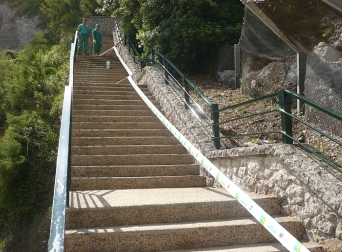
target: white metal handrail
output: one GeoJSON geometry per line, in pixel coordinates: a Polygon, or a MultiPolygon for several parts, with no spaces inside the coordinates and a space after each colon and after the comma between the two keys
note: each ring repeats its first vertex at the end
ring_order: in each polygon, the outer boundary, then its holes
{"type": "Polygon", "coordinates": [[[74,67],[75,53],[77,41],[77,33],[75,33],[74,43],[71,44],[69,78],[69,85],[65,87],[62,115],[57,158],[53,201],[49,240],[48,247],[48,252],[63,252],[64,250],[65,215],[66,206],[68,205],[69,182],[70,176],[70,158],[71,152],[70,147],[71,125],[71,115],[73,91],[73,79],[74,67]]]}

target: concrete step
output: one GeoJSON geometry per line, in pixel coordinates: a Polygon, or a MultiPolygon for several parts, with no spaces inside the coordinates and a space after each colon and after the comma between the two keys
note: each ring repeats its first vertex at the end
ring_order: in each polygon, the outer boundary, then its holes
{"type": "MultiPolygon", "coordinates": [[[[105,99],[106,100],[126,100],[137,99],[141,97],[136,93],[133,93],[129,92],[131,93],[115,94],[102,94],[104,95],[98,94],[100,95],[95,94],[91,95],[92,94],[83,94],[77,93],[72,96],[76,99],[80,99],[89,100],[91,99],[94,100],[99,100],[101,101],[105,99]]],[[[150,99],[153,99],[153,96],[149,95],[146,96],[150,99]]]]}
{"type": "Polygon", "coordinates": [[[78,115],[82,116],[85,114],[89,116],[128,116],[135,117],[148,116],[152,116],[155,114],[147,107],[146,106],[144,110],[93,110],[79,109],[79,106],[78,109],[73,110],[72,112],[73,116],[77,116],[78,115]]]}
{"type": "MultiPolygon", "coordinates": [[[[137,97],[136,97],[129,99],[125,100],[121,100],[101,99],[90,99],[74,98],[73,101],[73,106],[76,105],[84,104],[93,105],[134,105],[140,104],[138,105],[145,104],[145,102],[144,101],[137,97]]],[[[158,105],[158,102],[154,99],[150,101],[155,105],[158,105]]]]}
{"type": "Polygon", "coordinates": [[[87,73],[87,71],[90,71],[89,77],[99,76],[98,71],[110,73],[116,72],[120,71],[127,74],[128,75],[125,69],[121,64],[120,66],[121,63],[115,60],[109,59],[108,60],[98,61],[91,61],[87,62],[87,61],[80,62],[76,62],[74,69],[76,70],[75,73],[79,76],[81,76],[87,73]],[[107,65],[107,61],[110,61],[110,67],[108,70],[107,65]]]}
{"type": "MultiPolygon", "coordinates": [[[[94,96],[106,96],[118,95],[123,96],[130,95],[134,96],[136,95],[136,91],[132,88],[128,90],[113,90],[115,89],[107,90],[94,89],[92,90],[88,89],[87,91],[79,90],[75,93],[78,95],[87,96],[89,95],[94,96]]],[[[144,90],[147,91],[149,90],[144,90]]],[[[150,95],[149,92],[148,94],[150,95]]]]}
{"type": "Polygon", "coordinates": [[[189,175],[187,176],[160,176],[138,177],[72,177],[71,182],[71,191],[90,190],[106,190],[129,189],[134,189],[157,188],[175,188],[198,187],[206,187],[206,178],[202,176],[195,176],[189,175]]]}
{"type": "Polygon", "coordinates": [[[85,104],[81,105],[74,105],[73,108],[73,112],[74,114],[77,110],[79,114],[80,112],[79,110],[87,111],[88,110],[97,110],[102,111],[107,110],[124,111],[128,111],[133,110],[131,111],[144,110],[150,110],[145,104],[135,105],[136,104],[128,105],[114,105],[110,104],[98,105],[88,104],[85,104]]]}
{"type": "Polygon", "coordinates": [[[116,165],[100,166],[72,166],[71,175],[77,177],[133,177],[156,176],[172,176],[195,175],[199,175],[199,166],[194,164],[180,165],[173,164],[171,165],[133,165],[128,165],[120,166],[116,165]]]}
{"type": "MultiPolygon", "coordinates": [[[[115,83],[113,84],[109,84],[93,85],[81,86],[83,85],[75,86],[74,88],[74,92],[91,92],[94,90],[100,91],[98,90],[105,91],[134,91],[134,90],[130,83],[125,84],[121,83],[115,83]]],[[[148,89],[146,85],[140,85],[139,88],[144,92],[148,92],[148,89]]]]}
{"type": "Polygon", "coordinates": [[[137,154],[187,154],[187,150],[181,145],[128,145],[122,146],[110,145],[88,146],[78,146],[72,145],[72,155],[102,155],[112,153],[118,155],[123,155],[132,153],[137,154]]]}
{"type": "Polygon", "coordinates": [[[99,166],[108,165],[113,165],[111,164],[120,165],[160,165],[183,164],[190,164],[194,163],[194,159],[191,155],[187,154],[139,154],[137,155],[72,155],[71,161],[71,165],[83,166],[86,165],[101,165],[99,166]]]}
{"type": "Polygon", "coordinates": [[[144,117],[138,116],[104,116],[88,115],[90,116],[84,115],[73,115],[72,117],[72,121],[75,122],[137,122],[135,121],[144,122],[158,122],[159,124],[160,120],[155,116],[142,116],[144,117]]]}
{"type": "Polygon", "coordinates": [[[96,123],[86,122],[73,122],[72,126],[73,130],[82,129],[128,129],[126,128],[133,129],[165,129],[165,127],[163,124],[154,122],[130,122],[128,126],[127,123],[123,122],[100,122],[96,123]]]}
{"type": "Polygon", "coordinates": [[[116,71],[117,72],[119,71],[126,72],[125,68],[122,66],[120,62],[116,60],[108,59],[109,60],[95,61],[82,61],[76,62],[74,69],[76,70],[75,73],[79,75],[85,74],[88,70],[89,71],[93,74],[88,77],[93,77],[98,75],[97,71],[101,71],[111,73],[116,71]],[[108,70],[107,65],[107,61],[110,61],[110,67],[108,70]]]}
{"type": "Polygon", "coordinates": [[[127,74],[120,71],[121,72],[114,72],[110,74],[103,74],[100,72],[96,73],[100,75],[100,77],[96,77],[91,78],[89,76],[88,78],[80,76],[75,76],[74,78],[74,82],[75,86],[79,86],[80,84],[85,85],[94,84],[103,82],[112,83],[120,83],[122,82],[128,84],[127,79],[127,74]]]}
{"type": "MultiPolygon", "coordinates": [[[[259,244],[241,245],[232,246],[216,247],[211,247],[196,249],[177,250],[167,251],[170,252],[287,252],[288,250],[278,242],[279,243],[263,243],[259,244]]],[[[301,243],[310,251],[313,252],[324,252],[324,250],[322,246],[316,243],[312,242],[305,242],[301,243]]]]}
{"type": "MultiPolygon", "coordinates": [[[[70,192],[70,207],[68,207],[66,214],[66,229],[92,228],[101,227],[104,223],[109,226],[142,225],[164,223],[197,222],[199,221],[239,218],[249,217],[250,215],[225,189],[211,188],[163,188],[159,189],[139,189],[92,191],[74,191],[70,192]],[[89,218],[90,215],[97,218],[89,218]]],[[[251,198],[271,215],[280,215],[280,210],[279,200],[273,196],[266,196],[252,193],[251,198]]]]}
{"type": "Polygon", "coordinates": [[[171,137],[172,133],[168,130],[166,128],[157,130],[153,129],[129,129],[127,125],[127,129],[83,129],[73,130],[72,133],[72,137],[126,137],[124,136],[131,137],[158,136],[158,137],[163,136],[171,137]]]}
{"type": "MultiPolygon", "coordinates": [[[[115,56],[101,57],[97,57],[81,55],[77,55],[76,58],[76,66],[89,65],[89,64],[93,65],[100,64],[104,62],[110,61],[112,65],[112,63],[120,63],[120,60],[115,56]]],[[[119,66],[123,67],[122,65],[119,66]]]]}
{"type": "MultiPolygon", "coordinates": [[[[243,244],[249,244],[275,242],[275,238],[265,230],[263,226],[253,219],[249,218],[242,218],[244,219],[204,221],[169,224],[155,224],[143,225],[121,226],[110,226],[98,228],[86,229],[74,229],[66,230],[65,235],[65,245],[66,251],[128,251],[156,251],[197,248],[204,247],[225,246],[243,244]]],[[[301,222],[296,219],[289,217],[279,217],[275,219],[291,233],[298,238],[302,238],[303,228],[301,222]]]]}
{"type": "Polygon", "coordinates": [[[79,146],[83,146],[106,145],[128,145],[126,144],[133,145],[154,145],[175,144],[179,144],[178,140],[174,137],[72,137],[72,145],[79,146]]]}
{"type": "MultiPolygon", "coordinates": [[[[89,80],[84,84],[75,84],[74,87],[74,92],[86,95],[90,94],[94,94],[101,95],[108,94],[112,95],[116,93],[121,94],[123,94],[136,93],[136,92],[133,88],[130,83],[123,83],[115,80],[107,81],[102,82],[102,84],[98,84],[101,82],[94,83],[89,80]]],[[[138,87],[145,93],[149,93],[149,89],[144,86],[140,86],[142,87],[138,87]]]]}

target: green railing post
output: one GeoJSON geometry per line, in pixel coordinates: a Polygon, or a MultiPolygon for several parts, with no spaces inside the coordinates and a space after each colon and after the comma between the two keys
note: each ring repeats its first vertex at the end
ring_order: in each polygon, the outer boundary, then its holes
{"type": "Polygon", "coordinates": [[[164,71],[165,82],[168,86],[169,84],[169,79],[168,81],[169,75],[169,74],[167,70],[167,63],[166,56],[163,57],[164,71]]]}
{"type": "Polygon", "coordinates": [[[211,104],[210,107],[211,111],[212,127],[214,139],[214,144],[215,148],[220,149],[220,143],[219,126],[219,117],[218,104],[211,104]]]}
{"type": "Polygon", "coordinates": [[[184,92],[185,104],[185,109],[189,109],[189,105],[187,104],[190,104],[189,91],[189,86],[188,81],[185,80],[188,78],[188,75],[184,74],[183,73],[182,78],[183,86],[185,90],[184,92]]]}
{"type": "Polygon", "coordinates": [[[151,50],[152,57],[151,55],[152,59],[152,64],[155,65],[155,52],[153,47],[151,50]]]}
{"type": "Polygon", "coordinates": [[[138,63],[136,61],[136,53],[133,47],[133,46],[132,44],[133,57],[134,63],[138,63]]]}
{"type": "MultiPolygon", "coordinates": [[[[281,120],[282,130],[285,134],[282,135],[282,143],[287,144],[293,144],[293,140],[290,138],[286,136],[288,136],[292,137],[292,118],[288,115],[282,112],[281,113],[281,120]]],[[[286,113],[291,114],[292,98],[290,95],[285,92],[285,90],[281,90],[280,92],[279,90],[279,102],[280,108],[286,112],[286,113]]]]}

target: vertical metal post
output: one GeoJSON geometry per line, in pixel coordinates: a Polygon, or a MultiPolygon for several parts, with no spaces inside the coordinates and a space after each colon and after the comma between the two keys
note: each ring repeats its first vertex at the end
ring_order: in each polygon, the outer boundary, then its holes
{"type": "Polygon", "coordinates": [[[133,46],[132,44],[133,57],[134,63],[138,63],[136,61],[136,53],[133,47],[133,46]]]}
{"type": "Polygon", "coordinates": [[[238,44],[235,44],[234,47],[234,57],[235,75],[235,88],[240,88],[241,70],[241,61],[240,48],[238,44]]]}
{"type": "MultiPolygon", "coordinates": [[[[282,143],[287,144],[293,144],[293,140],[286,136],[291,136],[292,138],[292,118],[288,115],[283,112],[281,112],[281,118],[282,132],[286,134],[282,134],[282,143]]],[[[279,102],[280,108],[286,112],[286,113],[291,114],[292,98],[290,95],[285,92],[285,90],[281,90],[280,92],[279,90],[279,102]]]]}
{"type": "Polygon", "coordinates": [[[187,80],[186,80],[188,77],[188,75],[184,74],[183,73],[182,78],[183,86],[185,90],[184,92],[185,104],[185,109],[189,109],[189,105],[187,104],[190,104],[189,93],[189,84],[187,80]]]}
{"type": "MultiPolygon", "coordinates": [[[[306,74],[306,59],[307,57],[305,53],[298,53],[297,56],[297,92],[298,94],[303,96],[304,94],[304,85],[306,74]]],[[[297,113],[301,114],[302,116],[305,112],[304,105],[305,103],[302,101],[298,99],[297,100],[297,113]]]]}
{"type": "Polygon", "coordinates": [[[165,82],[168,86],[169,84],[169,79],[168,81],[169,75],[169,74],[167,70],[167,63],[166,56],[163,57],[164,71],[165,82]]]}
{"type": "Polygon", "coordinates": [[[218,104],[212,104],[210,105],[211,111],[212,127],[214,138],[214,144],[215,148],[220,149],[220,143],[219,126],[219,117],[218,104]]]}
{"type": "Polygon", "coordinates": [[[151,49],[152,59],[152,64],[155,65],[155,53],[154,48],[151,49]]]}

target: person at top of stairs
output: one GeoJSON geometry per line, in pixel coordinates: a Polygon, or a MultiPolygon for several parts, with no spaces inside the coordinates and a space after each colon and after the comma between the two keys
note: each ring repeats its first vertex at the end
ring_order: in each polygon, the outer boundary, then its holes
{"type": "Polygon", "coordinates": [[[99,56],[99,53],[101,49],[102,45],[102,36],[99,30],[100,26],[101,25],[97,24],[96,23],[95,28],[92,32],[93,46],[93,56],[99,56]]]}
{"type": "Polygon", "coordinates": [[[78,42],[77,54],[80,55],[83,46],[85,56],[86,55],[88,55],[88,51],[87,53],[88,47],[88,27],[86,24],[87,21],[86,18],[83,18],[82,21],[83,22],[79,25],[77,30],[78,42]]]}

